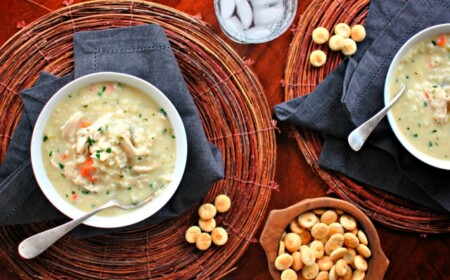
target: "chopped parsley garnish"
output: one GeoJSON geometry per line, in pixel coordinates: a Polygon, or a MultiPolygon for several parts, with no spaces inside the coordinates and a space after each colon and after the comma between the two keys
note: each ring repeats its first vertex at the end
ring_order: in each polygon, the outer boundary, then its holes
{"type": "Polygon", "coordinates": [[[44,143],[48,140],[48,136],[46,135],[44,135],[42,139],[44,143]]]}
{"type": "Polygon", "coordinates": [[[108,153],[112,153],[110,152],[112,151],[110,147],[107,147],[105,151],[108,153]]]}
{"type": "Polygon", "coordinates": [[[165,108],[160,108],[160,112],[165,116],[167,116],[167,114],[165,110],[163,109],[165,108]]]}
{"type": "Polygon", "coordinates": [[[83,105],[83,108],[87,108],[88,107],[87,103],[86,105],[83,105]]]}
{"type": "Polygon", "coordinates": [[[64,165],[61,163],[58,164],[60,169],[64,169],[64,165]]]}
{"type": "Polygon", "coordinates": [[[82,194],[88,194],[91,192],[89,190],[83,189],[81,190],[82,194]]]}
{"type": "Polygon", "coordinates": [[[438,45],[437,44],[435,40],[432,40],[431,42],[433,45],[434,46],[438,45]]]}
{"type": "Polygon", "coordinates": [[[97,94],[100,98],[102,96],[106,89],[106,88],[104,85],[101,90],[101,92],[100,90],[97,94]]]}
{"type": "Polygon", "coordinates": [[[95,140],[90,138],[91,137],[88,137],[87,142],[87,143],[89,147],[93,145],[93,144],[97,142],[95,140]]]}

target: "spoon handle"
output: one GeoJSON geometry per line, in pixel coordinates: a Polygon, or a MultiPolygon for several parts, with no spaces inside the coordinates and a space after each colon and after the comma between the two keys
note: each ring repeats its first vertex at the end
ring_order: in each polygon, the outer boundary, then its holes
{"type": "Polygon", "coordinates": [[[116,205],[115,201],[109,201],[109,202],[79,218],[68,222],[59,226],[55,227],[34,235],[24,240],[19,244],[18,249],[19,254],[24,258],[29,259],[33,258],[37,256],[43,252],[63,236],[81,223],[85,220],[99,212],[108,208],[116,205]]]}
{"type": "Polygon", "coordinates": [[[369,136],[381,120],[402,95],[406,88],[403,84],[399,92],[384,108],[371,118],[351,132],[348,137],[348,142],[351,148],[355,151],[359,151],[369,136]]]}

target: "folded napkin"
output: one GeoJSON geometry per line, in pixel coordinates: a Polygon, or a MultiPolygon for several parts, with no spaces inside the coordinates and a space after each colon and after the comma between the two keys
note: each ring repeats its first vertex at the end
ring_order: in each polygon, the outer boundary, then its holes
{"type": "Polygon", "coordinates": [[[447,183],[450,172],[431,167],[416,159],[403,148],[392,132],[386,119],[381,122],[360,152],[354,152],[347,143],[348,134],[356,127],[371,117],[383,107],[383,91],[385,78],[391,61],[401,46],[412,36],[424,28],[441,23],[450,22],[450,2],[442,0],[420,0],[410,1],[394,0],[390,1],[372,0],[365,25],[368,37],[358,45],[358,51],[354,56],[346,59],[316,87],[312,93],[275,106],[275,112],[278,119],[323,133],[325,140],[319,159],[319,165],[324,168],[340,172],[362,183],[377,187],[389,192],[443,212],[450,211],[450,190],[447,183]]]}
{"type": "MultiPolygon", "coordinates": [[[[73,40],[74,48],[75,68],[74,73],[61,78],[45,73],[41,74],[35,87],[21,92],[25,109],[20,119],[1,167],[0,174],[0,224],[5,225],[29,223],[49,220],[64,217],[59,211],[53,207],[41,192],[35,180],[31,169],[29,148],[32,130],[39,114],[48,99],[60,88],[74,79],[93,72],[108,71],[127,73],[141,78],[156,86],[170,99],[180,114],[186,129],[188,144],[188,152],[186,169],[181,183],[177,191],[167,205],[150,218],[136,225],[126,228],[134,228],[159,222],[179,215],[199,201],[216,181],[223,178],[224,174],[221,154],[218,148],[208,143],[192,97],[189,93],[163,29],[157,25],[144,25],[135,27],[76,33],[73,40]]],[[[99,229],[82,226],[75,230],[76,237],[85,237],[109,232],[114,229],[99,229]]]]}

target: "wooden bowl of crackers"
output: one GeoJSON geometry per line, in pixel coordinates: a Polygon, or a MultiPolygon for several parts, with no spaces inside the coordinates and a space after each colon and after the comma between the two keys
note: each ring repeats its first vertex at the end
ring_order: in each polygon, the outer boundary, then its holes
{"type": "Polygon", "coordinates": [[[362,211],[352,204],[343,200],[326,197],[306,199],[284,209],[271,211],[261,235],[260,242],[267,256],[269,271],[273,278],[282,280],[299,279],[383,279],[389,264],[389,261],[382,250],[377,232],[371,221],[362,211]]]}

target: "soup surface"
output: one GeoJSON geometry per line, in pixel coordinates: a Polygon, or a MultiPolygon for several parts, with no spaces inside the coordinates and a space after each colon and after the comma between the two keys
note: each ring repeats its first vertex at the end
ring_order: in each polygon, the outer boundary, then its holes
{"type": "Polygon", "coordinates": [[[450,34],[441,34],[441,35],[425,39],[414,46],[402,59],[395,73],[391,86],[392,98],[399,91],[401,84],[405,84],[407,88],[407,92],[401,98],[392,108],[392,114],[398,127],[409,142],[419,150],[435,158],[445,160],[450,160],[450,124],[448,118],[448,106],[450,99],[450,86],[445,83],[450,84],[450,34]]]}
{"type": "MultiPolygon", "coordinates": [[[[101,205],[113,198],[124,204],[137,204],[152,194],[159,195],[171,181],[176,159],[176,143],[173,129],[164,109],[146,94],[130,86],[114,82],[103,82],[93,84],[72,93],[59,104],[50,117],[45,129],[42,146],[44,157],[44,166],[50,180],[61,195],[79,209],[88,211],[101,205]]],[[[118,209],[107,209],[104,215],[119,215],[123,210],[118,209]]]]}

